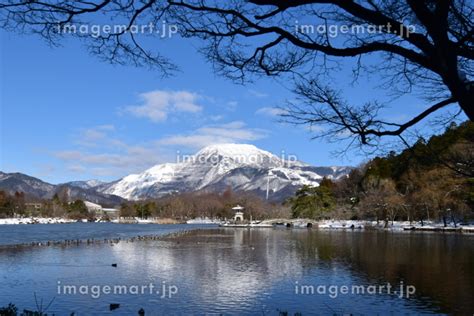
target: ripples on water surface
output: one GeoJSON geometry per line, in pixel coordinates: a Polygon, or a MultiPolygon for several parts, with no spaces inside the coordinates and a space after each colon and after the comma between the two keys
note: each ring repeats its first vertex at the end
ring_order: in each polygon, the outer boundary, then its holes
{"type": "MultiPolygon", "coordinates": [[[[142,224],[124,224],[102,223],[69,223],[67,224],[48,224],[26,225],[0,225],[0,245],[7,245],[49,241],[97,239],[112,238],[124,238],[133,237],[139,235],[150,235],[155,234],[159,235],[189,229],[191,225],[164,225],[142,224]]],[[[208,227],[211,225],[197,225],[194,227],[208,227]]]]}
{"type": "MultiPolygon", "coordinates": [[[[474,313],[474,236],[454,234],[364,232],[270,229],[251,230],[241,229],[214,229],[193,231],[180,236],[146,241],[93,245],[37,247],[0,248],[0,307],[12,302],[21,308],[35,309],[34,293],[46,303],[55,298],[48,312],[63,315],[74,312],[78,315],[136,315],[139,308],[145,308],[147,315],[164,314],[216,313],[231,314],[277,314],[277,310],[304,314],[413,314],[453,313],[470,314],[474,313]],[[173,298],[162,298],[158,295],[103,295],[95,300],[88,295],[57,295],[57,282],[72,285],[145,285],[151,282],[159,286],[163,284],[178,286],[178,292],[173,298]],[[390,283],[397,287],[400,281],[417,287],[417,294],[409,299],[401,299],[394,295],[339,295],[334,299],[322,294],[307,295],[295,294],[295,285],[377,285],[390,283]],[[121,304],[117,310],[109,311],[109,303],[121,304]],[[117,263],[117,268],[112,267],[111,263],[117,263]]],[[[117,225],[113,228],[125,235],[136,229],[151,231],[166,229],[174,231],[190,228],[185,226],[142,225],[144,228],[131,228],[126,225],[117,225]]]]}

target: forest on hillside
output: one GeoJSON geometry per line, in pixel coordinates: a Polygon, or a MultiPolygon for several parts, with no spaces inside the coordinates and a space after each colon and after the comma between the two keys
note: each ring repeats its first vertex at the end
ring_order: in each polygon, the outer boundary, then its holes
{"type": "Polygon", "coordinates": [[[466,122],[459,125],[451,124],[443,134],[434,136],[427,140],[420,138],[414,145],[398,154],[392,152],[384,157],[377,157],[360,167],[355,169],[345,178],[339,181],[323,180],[318,188],[303,187],[287,203],[291,206],[293,217],[370,219],[381,220],[416,220],[455,221],[467,221],[474,218],[474,123],[466,122]]]}

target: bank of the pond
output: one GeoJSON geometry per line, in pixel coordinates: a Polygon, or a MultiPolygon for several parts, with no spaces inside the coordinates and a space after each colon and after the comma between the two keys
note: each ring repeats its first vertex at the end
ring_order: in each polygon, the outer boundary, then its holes
{"type": "Polygon", "coordinates": [[[451,222],[446,224],[438,222],[430,221],[419,222],[401,221],[356,221],[350,220],[346,221],[336,220],[329,220],[317,222],[317,227],[320,229],[375,229],[401,231],[410,231],[414,230],[419,231],[428,231],[451,232],[474,232],[474,224],[469,224],[455,223],[451,222]]]}
{"type": "MultiPolygon", "coordinates": [[[[220,225],[226,227],[253,228],[259,228],[264,227],[268,228],[282,226],[297,228],[309,228],[343,230],[364,229],[372,229],[402,231],[413,231],[411,230],[422,231],[455,232],[474,232],[474,224],[456,223],[450,222],[445,224],[441,222],[429,221],[420,222],[400,221],[377,221],[355,220],[338,220],[334,219],[328,220],[294,219],[272,219],[257,221],[253,221],[250,223],[230,223],[218,219],[200,218],[185,221],[168,218],[155,218],[143,219],[135,217],[136,218],[122,218],[113,220],[106,223],[119,224],[178,224],[201,225],[220,225]]],[[[45,224],[67,224],[80,222],[81,223],[91,223],[86,220],[73,220],[65,218],[22,217],[24,218],[8,218],[0,219],[0,225],[45,224]]],[[[92,223],[105,223],[102,221],[98,220],[92,223]]]]}
{"type": "Polygon", "coordinates": [[[93,222],[100,223],[107,222],[123,224],[185,224],[186,221],[169,218],[152,218],[144,219],[136,217],[128,218],[124,218],[109,220],[95,219],[97,220],[92,221],[85,219],[80,220],[57,217],[15,217],[13,218],[0,218],[0,225],[11,225],[34,224],[60,224],[80,222],[93,222]]]}
{"type": "Polygon", "coordinates": [[[474,224],[469,224],[455,223],[451,222],[446,224],[432,221],[417,222],[403,221],[374,221],[352,220],[323,220],[299,219],[272,219],[261,221],[254,221],[250,223],[224,223],[221,227],[242,228],[267,228],[276,227],[299,228],[307,228],[327,230],[377,230],[400,231],[415,231],[452,232],[474,232],[474,224]]]}

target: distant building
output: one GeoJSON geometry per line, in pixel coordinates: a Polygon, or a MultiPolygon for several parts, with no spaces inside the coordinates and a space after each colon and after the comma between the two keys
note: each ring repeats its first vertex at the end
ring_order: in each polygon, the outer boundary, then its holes
{"type": "Polygon", "coordinates": [[[111,208],[103,208],[102,210],[103,214],[108,216],[110,218],[118,218],[120,214],[120,210],[119,209],[111,208]]]}
{"type": "Polygon", "coordinates": [[[110,218],[115,218],[119,217],[120,211],[119,209],[111,208],[104,208],[100,205],[89,201],[83,201],[86,206],[89,212],[92,212],[98,215],[104,216],[105,215],[109,217],[110,218]]]}
{"type": "Polygon", "coordinates": [[[90,202],[91,201],[84,201],[84,203],[89,212],[97,212],[95,213],[102,211],[102,206],[98,204],[90,202]]]}

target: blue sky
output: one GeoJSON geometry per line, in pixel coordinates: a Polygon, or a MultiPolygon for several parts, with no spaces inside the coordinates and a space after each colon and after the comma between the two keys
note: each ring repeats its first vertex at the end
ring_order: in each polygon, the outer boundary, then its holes
{"type": "MultiPolygon", "coordinates": [[[[356,165],[366,158],[354,151],[344,157],[331,155],[333,151],[341,148],[341,144],[329,144],[320,140],[312,140],[308,130],[279,123],[273,108],[294,97],[283,84],[264,78],[245,86],[235,84],[214,74],[211,67],[195,50],[197,43],[180,39],[156,39],[156,45],[181,68],[175,76],[163,79],[157,71],[129,66],[115,66],[102,62],[89,54],[79,41],[67,40],[58,48],[51,48],[38,37],[1,32],[1,139],[0,170],[8,172],[22,172],[53,183],[90,179],[113,180],[134,172],[139,172],[157,163],[176,161],[176,152],[193,153],[206,144],[222,142],[250,143],[279,155],[283,152],[295,155],[301,160],[316,165],[356,165]]],[[[354,87],[349,86],[350,69],[344,69],[334,81],[345,89],[346,97],[355,102],[364,102],[371,98],[384,95],[383,91],[371,91],[364,87],[365,81],[354,87]]],[[[403,111],[388,111],[387,115],[400,119],[421,109],[410,105],[417,102],[415,98],[406,97],[396,101],[403,111]]]]}

